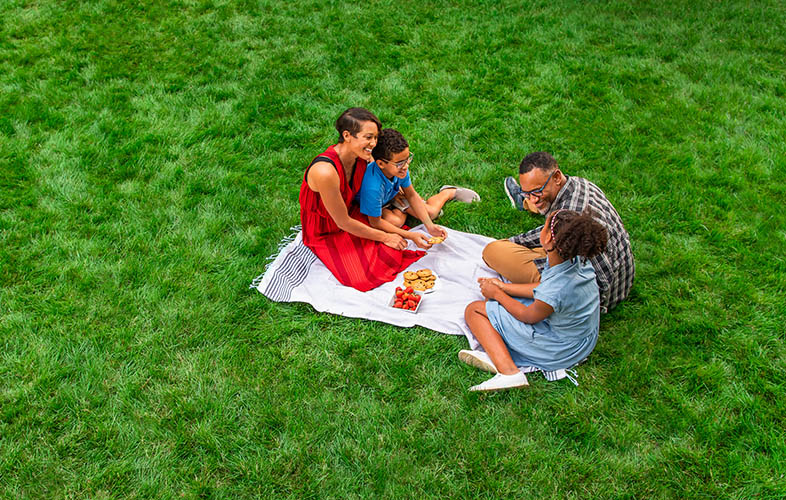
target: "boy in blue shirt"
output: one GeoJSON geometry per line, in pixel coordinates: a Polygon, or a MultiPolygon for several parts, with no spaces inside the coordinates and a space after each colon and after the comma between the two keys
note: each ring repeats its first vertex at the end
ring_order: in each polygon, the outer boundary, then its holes
{"type": "Polygon", "coordinates": [[[452,186],[443,186],[438,193],[424,202],[412,185],[408,170],[413,157],[406,140],[398,131],[388,128],[381,131],[376,145],[372,153],[375,161],[368,165],[358,195],[360,211],[368,217],[370,225],[374,228],[399,235],[414,242],[418,247],[427,249],[431,247],[428,237],[424,233],[402,230],[407,215],[411,215],[422,221],[431,236],[446,238],[447,234],[444,229],[434,224],[432,220],[438,217],[444,204],[454,199],[467,203],[481,200],[477,193],[469,189],[452,186]]]}

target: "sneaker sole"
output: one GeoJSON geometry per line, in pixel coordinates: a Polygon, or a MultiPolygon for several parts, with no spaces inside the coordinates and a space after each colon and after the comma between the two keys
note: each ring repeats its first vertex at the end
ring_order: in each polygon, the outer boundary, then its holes
{"type": "Polygon", "coordinates": [[[482,360],[477,358],[468,352],[460,351],[458,354],[459,359],[463,362],[473,367],[492,373],[496,374],[497,372],[495,367],[482,360]]]}
{"type": "Polygon", "coordinates": [[[501,388],[479,389],[470,388],[469,391],[472,392],[496,392],[525,387],[529,387],[529,383],[524,383],[524,384],[506,387],[501,388]]]}
{"type": "Polygon", "coordinates": [[[511,204],[514,209],[517,209],[514,198],[513,197],[508,188],[507,183],[503,181],[503,187],[506,194],[511,204]]]}

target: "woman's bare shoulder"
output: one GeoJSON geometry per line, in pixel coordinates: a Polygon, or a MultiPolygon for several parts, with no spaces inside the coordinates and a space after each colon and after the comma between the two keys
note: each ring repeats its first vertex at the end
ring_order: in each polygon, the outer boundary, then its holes
{"type": "Polygon", "coordinates": [[[307,175],[307,182],[310,188],[315,191],[319,191],[330,185],[338,185],[339,178],[336,169],[331,163],[325,161],[321,161],[313,164],[310,168],[307,175]]]}

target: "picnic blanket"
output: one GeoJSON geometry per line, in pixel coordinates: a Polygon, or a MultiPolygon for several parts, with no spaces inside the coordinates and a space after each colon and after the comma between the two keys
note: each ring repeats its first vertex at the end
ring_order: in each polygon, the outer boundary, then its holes
{"type": "MultiPolygon", "coordinates": [[[[299,228],[295,227],[296,233],[283,241],[278,253],[266,267],[265,272],[254,280],[251,285],[271,300],[278,302],[304,302],[310,304],[315,310],[348,317],[367,319],[404,327],[421,326],[440,333],[465,336],[472,349],[482,349],[464,320],[464,310],[470,302],[483,299],[477,281],[478,277],[502,277],[486,265],[481,256],[484,247],[494,239],[484,236],[445,228],[449,236],[443,243],[433,245],[426,255],[405,270],[431,269],[438,277],[432,293],[424,294],[417,314],[388,306],[397,286],[403,285],[403,276],[366,292],[341,285],[310,249],[303,244],[299,228]]],[[[549,381],[568,377],[576,384],[573,370],[542,372],[549,381]]],[[[536,367],[520,367],[524,373],[539,371],[536,367]]],[[[420,225],[411,230],[427,233],[424,226],[420,225]]],[[[417,249],[413,243],[409,241],[410,249],[417,249]]]]}

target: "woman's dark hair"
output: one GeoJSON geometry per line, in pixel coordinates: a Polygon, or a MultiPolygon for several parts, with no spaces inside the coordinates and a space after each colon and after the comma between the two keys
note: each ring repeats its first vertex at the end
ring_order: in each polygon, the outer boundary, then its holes
{"type": "Polygon", "coordinates": [[[386,160],[390,160],[394,154],[400,153],[410,145],[408,143],[401,133],[396,130],[391,128],[387,128],[382,130],[379,135],[377,143],[372,152],[372,156],[377,160],[381,159],[386,160]]]}
{"type": "Polygon", "coordinates": [[[555,159],[547,152],[534,152],[527,155],[520,164],[519,169],[519,173],[522,174],[529,172],[534,168],[538,168],[544,171],[549,172],[559,167],[555,159]]]}
{"type": "Polygon", "coordinates": [[[608,240],[608,233],[605,227],[593,217],[591,210],[587,207],[582,213],[570,210],[557,210],[550,218],[550,229],[554,243],[554,247],[562,259],[569,260],[576,256],[580,256],[586,259],[592,258],[605,251],[608,240]]]}
{"type": "Polygon", "coordinates": [[[343,112],[335,122],[335,127],[339,134],[339,143],[343,143],[343,131],[348,131],[352,136],[356,136],[360,132],[363,122],[371,121],[377,125],[378,132],[381,128],[381,121],[371,112],[364,108],[354,107],[356,108],[350,108],[343,112]]]}

